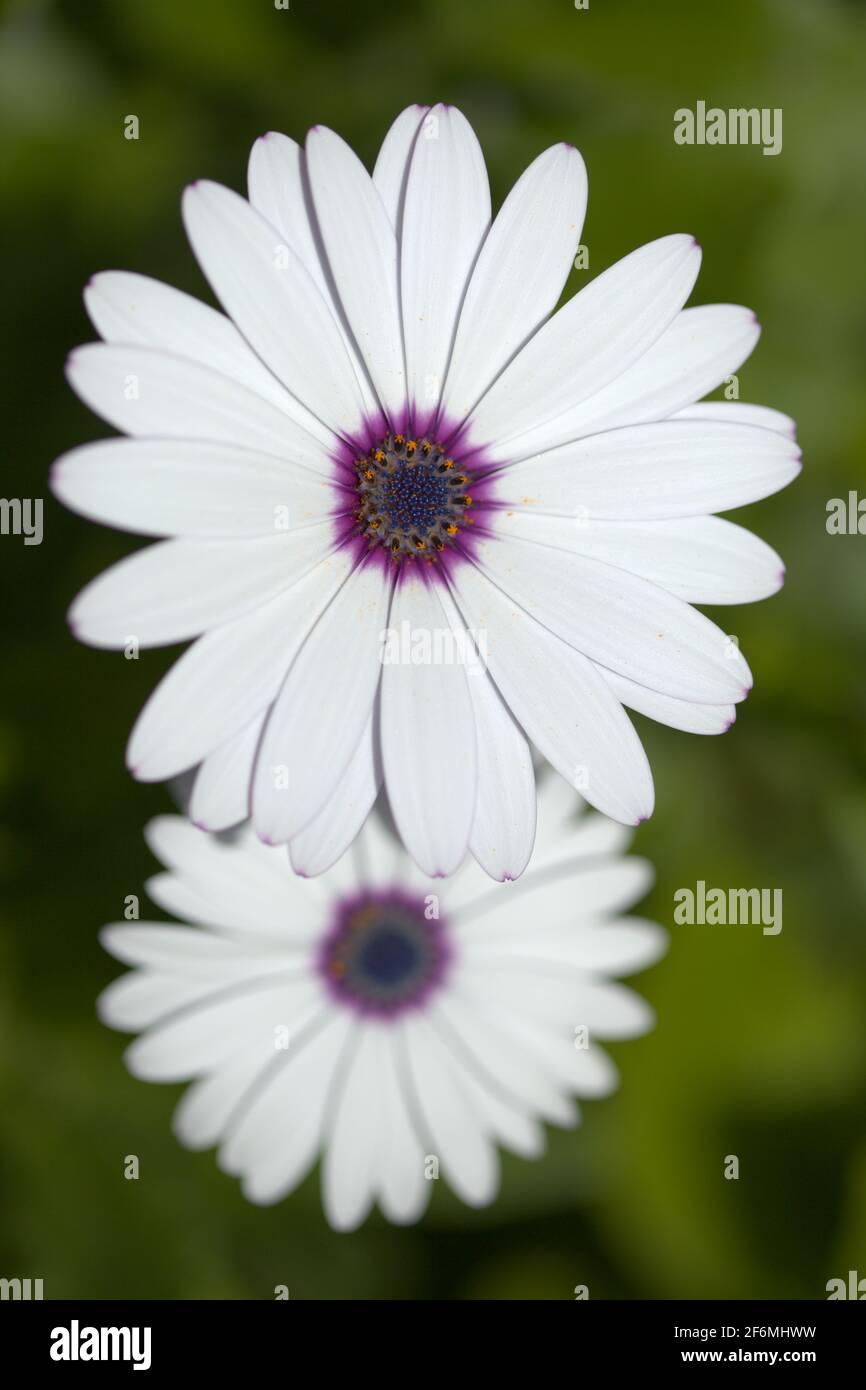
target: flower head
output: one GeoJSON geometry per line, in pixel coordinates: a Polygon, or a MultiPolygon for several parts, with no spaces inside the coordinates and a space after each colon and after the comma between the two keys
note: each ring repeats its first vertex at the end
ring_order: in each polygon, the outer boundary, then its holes
{"type": "Polygon", "coordinates": [[[759,337],[753,313],[729,304],[686,309],[701,255],[691,236],[667,235],[624,257],[554,312],[580,242],[588,186],[581,156],[566,143],[545,151],[523,173],[492,222],[487,175],[477,138],[455,108],[407,108],[389,131],[372,176],[337,134],[315,126],[304,147],[273,133],[255,143],[249,166],[249,200],[210,182],[186,191],[183,218],[196,256],[226,314],[137,274],[96,275],[85,298],[103,342],[75,350],[67,368],[72,386],[97,413],[131,438],[88,445],[58,460],[52,482],[58,497],[86,516],[160,539],[90,583],[71,608],[73,631],[95,646],[157,645],[196,639],[149,699],[129,739],[128,764],[138,778],[157,781],[199,766],[191,812],[202,825],[219,831],[249,816],[266,842],[286,844],[298,871],[319,873],[350,845],[383,787],[400,837],[426,874],[449,875],[469,851],[493,878],[518,877],[531,855],[535,796],[531,744],[599,809],[627,824],[646,818],[654,808],[651,770],[625,706],[682,730],[716,734],[728,728],[752,678],[735,644],[691,605],[762,599],[782,584],[782,561],[756,537],[713,514],[766,496],[792,480],[799,468],[792,423],[777,412],[736,402],[698,403],[742,364],[759,337]],[[479,658],[382,661],[383,635],[406,628],[479,658]]]}
{"type": "Polygon", "coordinates": [[[169,869],[150,881],[147,891],[162,907],[196,926],[128,922],[104,928],[105,948],[135,969],[110,985],[99,1001],[100,1015],[112,1027],[142,1033],[125,1054],[132,1074],[151,1081],[192,1080],[175,1114],[175,1132],[191,1148],[220,1145],[220,1166],[241,1178],[245,1195],[257,1204],[278,1201],[302,1180],[321,1152],[323,1201],[330,1222],[343,1230],[359,1225],[375,1202],[392,1222],[411,1222],[422,1214],[439,1175],[471,1206],[491,1202],[499,1186],[498,1145],[530,1159],[544,1151],[544,1123],[571,1127],[580,1117],[573,1097],[597,1097],[612,1091],[617,1074],[597,1040],[635,1036],[651,1025],[652,1014],[640,998],[610,978],[642,969],[663,953],[665,934],[654,925],[621,915],[645,892],[651,876],[647,862],[620,854],[629,832],[592,812],[576,819],[577,797],[555,776],[541,792],[538,861],[517,885],[495,884],[471,861],[448,883],[423,878],[375,815],[368,820],[352,855],[316,882],[295,876],[279,852],[262,845],[246,826],[230,842],[209,835],[179,817],[160,817],[148,826],[148,841],[169,869]]]}

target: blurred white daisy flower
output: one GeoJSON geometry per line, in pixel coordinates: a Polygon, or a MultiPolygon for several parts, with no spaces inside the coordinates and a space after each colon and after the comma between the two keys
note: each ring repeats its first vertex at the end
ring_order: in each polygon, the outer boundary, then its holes
{"type": "Polygon", "coordinates": [[[616,1086],[616,1071],[597,1039],[634,1037],[652,1025],[645,1001],[610,978],[642,969],[661,956],[667,941],[660,927],[623,914],[644,894],[653,876],[647,861],[621,855],[629,831],[591,812],[575,818],[577,797],[554,776],[541,789],[537,860],[519,884],[495,884],[471,861],[449,883],[424,878],[375,815],[369,819],[351,855],[327,876],[310,881],[294,875],[280,852],[262,845],[247,826],[228,843],[173,815],[150,822],[147,841],[169,870],[148,882],[148,893],[161,907],[196,926],[125,922],[103,929],[106,950],[136,969],[111,984],[98,1001],[101,1018],[115,1029],[143,1032],[125,1053],[130,1072],[149,1081],[193,1080],[175,1112],[174,1132],[190,1148],[220,1145],[219,1161],[253,1203],[275,1203],[299,1184],[321,1154],[322,1203],[332,1226],[354,1229],[376,1202],[388,1219],[405,1224],[419,1218],[440,1175],[467,1204],[491,1203],[499,1187],[498,1145],[530,1159],[544,1151],[544,1123],[571,1128],[580,1115],[574,1097],[604,1096],[616,1086]]]}
{"type": "Polygon", "coordinates": [[[387,135],[372,176],[338,134],[314,126],[303,149],[281,134],[260,138],[249,161],[249,199],[208,181],[187,189],[182,210],[192,248],[226,315],[164,285],[123,271],[96,275],[84,298],[103,342],[74,350],[67,368],[72,387],[104,420],[134,438],[91,443],[58,460],[51,485],[66,505],[95,520],[162,539],[92,581],[71,608],[72,630],[96,647],[156,646],[197,639],[162,681],[134,727],[128,750],[129,769],[141,780],[164,780],[200,764],[191,813],[206,828],[220,830],[251,816],[262,840],[288,844],[295,868],[312,872],[296,843],[314,822],[340,816],[345,850],[368,815],[383,781],[399,835],[426,874],[450,874],[469,850],[494,878],[519,876],[532,850],[535,787],[527,739],[601,811],[632,825],[652,813],[654,789],[646,755],[623,706],[677,728],[705,734],[726,730],[752,679],[737,646],[691,604],[755,601],[782,585],[780,557],[748,532],[713,515],[780,490],[800,469],[791,420],[755,405],[695,403],[738,370],[760,335],[751,311],[725,304],[683,310],[699,272],[700,250],[690,235],[666,235],[623,258],[554,312],[579,245],[588,190],[583,160],[570,144],[545,150],[520,177],[493,222],[485,160],[471,126],[454,107],[407,108],[387,135]],[[485,668],[471,673],[464,660],[382,660],[383,634],[406,631],[479,649],[485,668]]]}

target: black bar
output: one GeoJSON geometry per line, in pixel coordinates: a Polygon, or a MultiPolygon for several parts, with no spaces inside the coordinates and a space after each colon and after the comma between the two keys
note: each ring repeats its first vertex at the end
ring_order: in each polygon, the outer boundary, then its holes
{"type": "Polygon", "coordinates": [[[546,1377],[566,1354],[575,1377],[595,1366],[611,1370],[721,1367],[806,1365],[822,1373],[859,1364],[864,1330],[863,1312],[846,1301],[575,1301],[569,1306],[506,1305],[505,1319],[494,1303],[435,1304],[435,1318],[400,1302],[390,1303],[378,1314],[369,1302],[360,1316],[347,1301],[321,1307],[293,1298],[269,1302],[181,1301],[7,1301],[0,1303],[0,1333],[4,1363],[57,1376],[132,1373],[135,1359],[147,1375],[182,1369],[218,1373],[267,1371],[282,1366],[287,1376],[307,1375],[301,1358],[307,1341],[330,1377],[341,1363],[364,1377],[386,1367],[381,1358],[389,1345],[397,1358],[385,1357],[394,1376],[400,1364],[410,1371],[412,1345],[423,1352],[423,1370],[428,1373],[439,1357],[450,1377],[470,1358],[510,1363],[516,1349],[533,1362],[537,1379],[546,1377]],[[530,1333],[542,1321],[547,1340],[533,1342],[530,1333]],[[106,1359],[84,1359],[95,1349],[106,1359]]]}

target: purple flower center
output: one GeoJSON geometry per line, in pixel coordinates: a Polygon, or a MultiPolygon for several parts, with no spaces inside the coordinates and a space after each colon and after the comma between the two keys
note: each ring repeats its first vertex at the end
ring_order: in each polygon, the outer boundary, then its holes
{"type": "Polygon", "coordinates": [[[472,504],[470,477],[439,444],[425,437],[416,439],[389,432],[363,456],[354,459],[358,503],[355,518],[357,533],[370,547],[382,546],[396,564],[421,558],[433,561],[454,542],[471,520],[468,514],[472,504]]]}
{"type": "Polygon", "coordinates": [[[343,1003],[364,1014],[388,1017],[422,1005],[442,982],[450,954],[442,921],[433,914],[434,905],[394,890],[376,892],[368,891],[338,903],[334,923],[323,944],[318,967],[332,993],[343,1003]]]}

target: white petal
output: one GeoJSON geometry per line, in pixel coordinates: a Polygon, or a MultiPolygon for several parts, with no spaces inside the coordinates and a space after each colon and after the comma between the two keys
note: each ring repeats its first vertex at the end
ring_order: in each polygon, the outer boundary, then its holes
{"type": "Polygon", "coordinates": [[[264,719],[264,711],[202,760],[196,776],[189,806],[189,815],[196,825],[211,832],[218,832],[235,825],[248,817],[253,768],[264,719]]]}
{"type": "Polygon", "coordinates": [[[334,317],[353,365],[365,416],[375,414],[377,403],[351,337],[345,325],[342,309],[327,274],[317,223],[308,193],[304,151],[293,139],[275,132],[269,132],[254,143],[251,151],[248,170],[249,202],[285,239],[285,243],[296,254],[316,285],[334,317]]]}
{"type": "Polygon", "coordinates": [[[374,561],[357,567],[317,622],[290,669],[264,730],[253,789],[253,817],[259,837],[274,844],[290,840],[308,825],[339,786],[365,730],[380,678],[381,635],[386,628],[393,576],[374,561]]]}
{"type": "Polygon", "coordinates": [[[347,571],[351,560],[344,555],[334,557],[287,591],[236,622],[218,626],[183,654],[163,679],[143,709],[130,735],[126,761],[134,776],[146,781],[162,780],[196,764],[250,724],[274,700],[295,653],[347,571]]]}
{"type": "MultiPolygon", "coordinates": [[[[434,1004],[431,1015],[434,1024],[443,1034],[443,1042],[468,1065],[463,1067],[481,1081],[488,1093],[505,1100],[512,1110],[529,1117],[540,1116],[553,1123],[567,1126],[572,1122],[573,1109],[547,1068],[540,1064],[501,1024],[484,1011],[474,993],[465,990],[461,983],[450,997],[443,997],[434,1004]]],[[[482,1119],[481,1111],[475,1110],[478,1120],[482,1119]]]]}
{"type": "MultiPolygon", "coordinates": [[[[537,1159],[545,1150],[546,1138],[543,1126],[538,1120],[522,1111],[504,1098],[500,1091],[488,1089],[475,1072],[467,1069],[462,1075],[471,1106],[478,1115],[482,1125],[493,1141],[524,1158],[537,1159]]],[[[555,1122],[569,1128],[573,1122],[573,1108],[567,1100],[563,1100],[555,1122]]]]}
{"type": "Polygon", "coordinates": [[[617,1069],[602,1048],[586,1035],[580,1038],[581,1046],[577,1045],[576,1025],[551,1031],[542,1025],[521,1020],[513,1023],[514,1033],[521,1046],[531,1055],[539,1058],[568,1093],[581,1097],[596,1098],[608,1095],[617,1088],[619,1081],[617,1069]]]}
{"type": "MultiPolygon", "coordinates": [[[[474,937],[467,933],[465,949],[467,956],[482,965],[493,960],[532,961],[552,964],[596,974],[626,975],[645,969],[663,956],[668,946],[667,935],[655,924],[628,919],[589,926],[579,921],[567,921],[562,915],[558,920],[527,923],[525,917],[521,927],[515,917],[501,934],[479,933],[474,937]]],[[[531,896],[527,901],[526,910],[535,916],[531,896]]]]}
{"type": "MultiPolygon", "coordinates": [[[[459,643],[458,650],[472,656],[464,664],[475,717],[478,775],[475,809],[469,843],[473,855],[489,876],[499,880],[519,878],[533,850],[536,811],[535,776],[530,748],[485,668],[483,647],[475,657],[473,643],[450,593],[442,589],[438,596],[459,643]]],[[[448,882],[448,901],[462,902],[471,891],[467,879],[478,885],[474,891],[485,891],[491,886],[484,875],[471,874],[472,862],[466,859],[460,872],[448,882]]]]}
{"type": "Polygon", "coordinates": [[[471,417],[471,441],[489,446],[502,458],[500,445],[581,402],[600,390],[646,352],[669,325],[691,292],[700,265],[700,251],[692,237],[676,235],[657,240],[632,253],[592,281],[549,320],[516,356],[481,401],[471,417]]]}
{"type": "Polygon", "coordinates": [[[507,505],[583,519],[652,520],[680,518],[728,510],[765,497],[787,485],[800,472],[800,450],[786,435],[749,425],[679,420],[616,429],[575,441],[501,471],[498,496],[507,505]]]}
{"type": "Polygon", "coordinates": [[[570,839],[577,826],[577,817],[584,809],[583,803],[571,784],[550,768],[543,775],[539,788],[538,813],[538,836],[550,844],[566,835],[570,839]]]}
{"type": "Polygon", "coordinates": [[[570,784],[551,768],[541,776],[538,795],[538,824],[535,849],[527,882],[536,883],[535,875],[548,867],[569,864],[576,860],[590,859],[623,852],[633,838],[627,827],[588,810],[583,799],[570,784]]]}
{"type": "Polygon", "coordinates": [[[297,142],[281,133],[270,131],[254,142],[251,150],[248,167],[248,188],[250,205],[274,228],[284,235],[286,243],[298,257],[326,300],[329,296],[327,279],[317,247],[304,189],[304,154],[297,142]]]}
{"type": "Polygon", "coordinates": [[[581,544],[584,554],[595,553],[610,563],[630,570],[692,604],[736,604],[756,601],[778,592],[784,581],[784,566],[776,551],[745,529],[713,515],[644,525],[637,523],[598,523],[587,529],[595,544],[592,553],[581,544]]]}
{"type": "Polygon", "coordinates": [[[582,157],[571,145],[559,144],[543,152],[525,171],[506,198],[481,249],[465,296],[443,398],[443,414],[453,420],[463,420],[499,374],[554,309],[570,271],[580,238],[587,201],[587,177],[582,157]]]}
{"type": "Polygon", "coordinates": [[[641,1036],[652,1029],[655,1024],[655,1012],[649,1004],[633,990],[617,982],[594,981],[580,1001],[581,1020],[588,1026],[591,1035],[605,1039],[625,1039],[641,1036]]]}
{"type": "Polygon", "coordinates": [[[192,1149],[203,1149],[215,1144],[221,1139],[237,1106],[254,1085],[257,1078],[267,1065],[258,1055],[242,1056],[216,1072],[190,1084],[176,1107],[172,1120],[172,1129],[179,1142],[192,1149]]]}
{"type": "Polygon", "coordinates": [[[332,545],[330,525],[325,524],[274,537],[236,540],[169,539],[135,552],[90,582],[74,601],[69,612],[69,622],[78,639],[95,646],[122,647],[135,638],[142,647],[165,645],[182,641],[251,612],[287,588],[319,561],[324,561],[332,545]]]}
{"type": "Polygon", "coordinates": [[[578,859],[569,865],[568,871],[541,882],[533,873],[518,883],[485,899],[473,910],[465,910],[456,929],[465,960],[472,961],[478,949],[525,942],[530,952],[534,938],[534,923],[541,932],[551,926],[574,924],[574,932],[586,932],[580,922],[606,914],[622,913],[644,897],[652,885],[654,873],[649,861],[633,856],[582,862],[578,859]]]}
{"type": "Polygon", "coordinates": [[[377,809],[367,820],[356,843],[357,859],[359,867],[359,877],[362,882],[376,887],[393,886],[412,869],[401,843],[390,825],[386,824],[381,810],[377,809]]]}
{"type": "Polygon", "coordinates": [[[576,1028],[587,1025],[578,1012],[587,985],[574,976],[564,976],[550,989],[551,1012],[544,1009],[545,977],[526,972],[527,1000],[520,998],[520,972],[513,969],[487,971],[483,968],[466,970],[460,982],[461,1010],[475,1025],[468,1035],[477,1046],[486,1038],[491,1074],[495,1073],[497,1054],[503,1059],[512,1052],[519,1060],[514,1072],[509,1059],[506,1084],[512,1085],[512,1075],[521,1077],[521,1085],[526,1088],[527,1104],[561,1127],[573,1127],[579,1120],[579,1112],[570,1095],[607,1095],[615,1087],[618,1075],[607,1057],[592,1039],[588,1048],[576,1048],[576,1028]],[[543,1077],[544,1104],[538,1105],[539,1077],[543,1077]]]}
{"type": "Polygon", "coordinates": [[[674,418],[696,420],[711,420],[747,424],[769,429],[787,435],[792,439],[796,439],[796,423],[792,418],[773,408],[737,401],[718,401],[700,402],[677,412],[674,418]]]}
{"type": "Polygon", "coordinates": [[[415,1104],[423,1119],[425,1142],[429,1142],[431,1156],[436,1156],[449,1183],[464,1202],[473,1206],[484,1206],[493,1200],[499,1185],[499,1168],[496,1150],[483,1131],[470,1105],[460,1070],[445,1050],[424,1016],[417,1016],[406,1030],[410,1072],[414,1089],[415,1104]]]}
{"type": "Polygon", "coordinates": [[[631,724],[592,663],[540,625],[483,576],[474,565],[463,565],[454,571],[453,586],[469,628],[485,633],[489,670],[512,713],[540,752],[573,785],[578,783],[587,800],[615,819],[634,824],[651,814],[653,803],[652,779],[646,756],[631,724]]]}
{"type": "Polygon", "coordinates": [[[63,504],[91,519],[144,535],[204,537],[272,536],[322,519],[336,510],[341,496],[324,474],[273,456],[232,445],[190,440],[107,440],[87,445],[63,455],[52,468],[51,489],[63,504]]]}
{"type": "Polygon", "coordinates": [[[206,931],[150,923],[140,927],[118,926],[104,928],[99,939],[112,955],[146,967],[124,975],[100,994],[99,1015],[108,1026],[126,1030],[146,1029],[183,1011],[189,1012],[240,991],[264,988],[271,979],[292,987],[292,978],[301,985],[307,973],[306,957],[297,952],[292,960],[281,947],[252,949],[246,944],[206,931]]]}
{"type": "Polygon", "coordinates": [[[372,1203],[380,1166],[385,1156],[382,1150],[383,1129],[382,1092],[379,1079],[388,1049],[386,1028],[374,1025],[360,1028],[332,1093],[330,1129],[325,1137],[322,1167],[322,1202],[328,1221],[336,1230],[351,1231],[362,1222],[372,1203]]]}
{"type": "Polygon", "coordinates": [[[567,836],[567,857],[592,858],[626,851],[633,837],[627,828],[587,810],[582,813],[577,822],[565,827],[567,836]]]}
{"type": "Polygon", "coordinates": [[[616,696],[626,707],[673,728],[701,735],[718,735],[726,732],[735,723],[736,707],[733,703],[721,704],[689,701],[672,697],[651,689],[609,669],[599,666],[598,670],[616,696]]]}
{"type": "MultiPolygon", "coordinates": [[[[549,949],[551,958],[562,959],[582,967],[619,976],[640,972],[654,964],[666,954],[670,943],[666,932],[655,923],[634,917],[628,917],[596,926],[584,931],[569,929],[544,933],[545,955],[549,949]]],[[[533,948],[541,942],[533,940],[533,948]]]]}
{"type": "Polygon", "coordinates": [[[211,990],[208,998],[170,1015],[132,1043],[125,1053],[125,1061],[132,1074],[142,1079],[157,1081],[176,1081],[207,1072],[229,1062],[240,1053],[257,1054],[264,1060],[274,1060],[277,1029],[287,1028],[290,1034],[304,1025],[316,1007],[321,1007],[318,983],[312,984],[303,976],[276,979],[270,972],[255,981],[245,980],[216,992],[211,990]]]}
{"type": "MultiPolygon", "coordinates": [[[[623,852],[633,838],[628,827],[588,810],[585,802],[571,786],[551,768],[544,772],[538,798],[538,825],[530,869],[520,882],[520,888],[532,891],[548,868],[567,871],[580,867],[576,861],[600,859],[623,852]],[[561,816],[551,816],[551,803],[560,799],[559,786],[563,789],[562,802],[568,804],[561,816]],[[556,797],[551,797],[552,783],[556,784],[556,797]]],[[[466,918],[474,922],[487,912],[495,914],[506,898],[480,874],[470,883],[465,872],[449,883],[447,905],[455,923],[466,918]]],[[[567,875],[561,878],[564,893],[573,893],[567,875]]]]}
{"type": "Polygon", "coordinates": [[[336,433],[354,432],[360,423],[363,405],[352,364],[334,316],[310,274],[294,251],[283,243],[280,232],[238,195],[217,184],[204,180],[185,190],[182,204],[185,227],[196,256],[215,293],[252,347],[290,392],[336,433]]]}
{"type": "Polygon", "coordinates": [[[503,885],[495,881],[491,882],[491,877],[483,867],[471,856],[467,856],[457,871],[445,882],[435,881],[430,890],[438,894],[444,913],[450,922],[456,922],[466,907],[482,897],[495,894],[503,885]]]}
{"type": "Polygon", "coordinates": [[[513,1013],[516,1024],[522,1021],[544,1026],[549,1030],[573,1028],[584,1026],[595,1036],[601,1038],[622,1038],[638,1036],[653,1026],[654,1013],[640,996],[620,984],[601,981],[581,972],[565,970],[560,966],[530,966],[523,960],[506,964],[495,963],[485,957],[483,964],[466,964],[466,980],[474,975],[478,987],[495,999],[497,1006],[513,1013]]]}
{"type": "Polygon", "coordinates": [[[475,812],[470,839],[470,850],[490,876],[498,880],[515,879],[521,875],[529,861],[535,837],[536,792],[531,750],[489,676],[483,671],[471,667],[468,673],[469,687],[475,712],[479,770],[475,812]]]}
{"type": "Polygon", "coordinates": [[[132,272],[112,271],[95,275],[85,290],[85,303],[89,315],[101,337],[108,343],[148,345],[196,362],[234,380],[274,404],[327,445],[334,437],[304,406],[297,402],[260,360],[229,318],[193,297],[160,282],[132,272]]]}
{"type": "Polygon", "coordinates": [[[220,1165],[228,1172],[243,1174],[243,1191],[248,1200],[261,1204],[275,1203],[301,1181],[315,1159],[327,1120],[327,1110],[335,1078],[346,1057],[347,1040],[352,1024],[348,1016],[331,1016],[327,1023],[286,1062],[236,1123],[235,1132],[220,1152],[220,1165]]]}
{"type": "Polygon", "coordinates": [[[382,778],[378,728],[372,712],[356,749],[338,786],[313,819],[289,844],[289,858],[296,872],[308,876],[317,875],[331,868],[350,846],[364,824],[377,797],[382,778]]]}
{"type": "Polygon", "coordinates": [[[489,186],[482,150],[468,121],[455,107],[435,106],[414,144],[407,180],[401,232],[401,303],[409,404],[414,406],[415,422],[436,414],[465,290],[480,247],[489,225],[491,210],[489,186]]]}
{"type": "Polygon", "coordinates": [[[598,559],[651,581],[688,602],[706,604],[754,602],[778,591],[784,580],[784,566],[778,554],[751,533],[721,518],[709,516],[647,522],[590,520],[515,510],[497,515],[497,530],[510,537],[533,541],[598,559]]]}
{"type": "Polygon", "coordinates": [[[318,125],[309,132],[306,149],[311,190],[329,265],[346,316],[362,358],[384,409],[396,420],[405,408],[405,383],[403,349],[398,297],[398,249],[394,230],[379,193],[357,156],[335,133],[318,125]]]}
{"type": "Polygon", "coordinates": [[[433,877],[451,874],[465,855],[474,814],[477,782],[477,761],[475,721],[463,657],[451,660],[436,661],[436,634],[452,635],[450,625],[437,594],[437,585],[425,577],[409,575],[396,586],[389,626],[395,633],[410,632],[410,657],[419,636],[429,638],[429,660],[423,665],[410,660],[385,661],[382,674],[381,721],[384,772],[389,802],[404,844],[423,871],[433,877]]]}
{"type": "Polygon", "coordinates": [[[196,439],[232,444],[321,467],[322,447],[334,446],[334,435],[320,426],[316,437],[283,410],[247,386],[207,366],[155,347],[137,345],[89,344],[75,349],[66,361],[67,380],[82,400],[105,421],[128,435],[166,439],[196,439]]]}
{"type": "Polygon", "coordinates": [[[413,147],[423,121],[430,109],[426,106],[417,104],[404,109],[392,124],[381,146],[373,171],[373,180],[395,230],[399,236],[407,174],[413,147]]]}
{"type": "Polygon", "coordinates": [[[404,1027],[398,1023],[389,1030],[389,1043],[382,1058],[378,1081],[381,1096],[382,1134],[379,1175],[380,1206],[389,1221],[404,1224],[417,1220],[429,1201],[434,1181],[426,1176],[423,1149],[411,1121],[407,1104],[407,1078],[404,1027]]]}
{"type": "Polygon", "coordinates": [[[245,941],[256,941],[264,935],[270,942],[275,934],[284,950],[308,949],[312,934],[322,926],[321,897],[307,881],[287,871],[285,856],[278,850],[262,846],[247,825],[228,841],[206,833],[181,816],[157,816],[146,825],[145,836],[152,853],[174,872],[149,880],[146,888],[151,898],[168,911],[186,920],[239,933],[245,941]],[[188,891],[183,899],[166,893],[166,880],[186,885],[188,891]]]}
{"type": "Polygon", "coordinates": [[[97,1015],[105,1025],[119,1031],[136,1032],[151,1026],[177,1011],[193,1007],[213,994],[217,986],[199,979],[184,978],[176,975],[148,971],[127,973],[107,986],[97,999],[97,1015]]]}
{"type": "Polygon", "coordinates": [[[479,542],[478,560],[495,583],[553,633],[600,664],[646,686],[681,699],[719,703],[744,699],[752,683],[747,664],[725,634],[701,613],[654,584],[605,563],[551,547],[501,538],[479,542]]]}
{"type": "Polygon", "coordinates": [[[573,405],[556,418],[543,421],[519,439],[497,449],[497,458],[502,462],[527,458],[583,436],[620,426],[660,420],[691,404],[726,380],[749,357],[761,333],[753,311],[739,306],[711,305],[683,310],[647,352],[613,379],[607,386],[573,405]]]}
{"type": "MultiPolygon", "coordinates": [[[[123,963],[183,979],[210,985],[233,982],[246,976],[253,977],[267,970],[285,970],[294,964],[286,949],[232,939],[195,927],[184,927],[159,923],[112,923],[100,931],[100,942],[105,950],[123,963]]],[[[305,968],[305,963],[296,954],[295,968],[305,968]]]]}
{"type": "Polygon", "coordinates": [[[315,933],[321,928],[321,907],[313,898],[307,881],[287,874],[285,858],[281,854],[282,888],[278,883],[265,902],[251,894],[245,884],[238,884],[231,872],[218,875],[193,873],[180,875],[169,872],[154,875],[146,881],[147,896],[166,912],[190,921],[255,942],[276,945],[291,951],[310,950],[315,933]]]}

